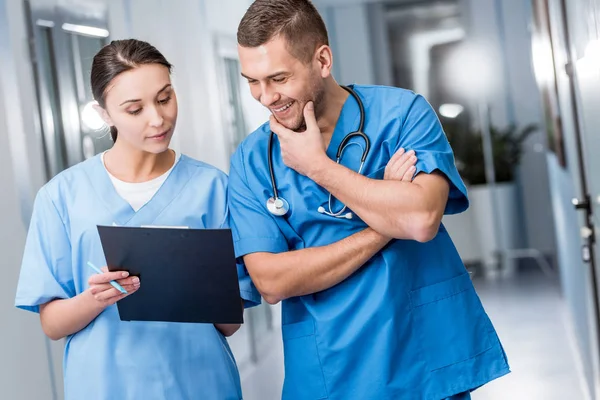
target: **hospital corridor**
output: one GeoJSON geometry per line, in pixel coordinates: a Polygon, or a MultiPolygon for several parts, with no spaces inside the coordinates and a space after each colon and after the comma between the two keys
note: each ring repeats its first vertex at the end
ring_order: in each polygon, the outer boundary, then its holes
{"type": "Polygon", "coordinates": [[[600,400],[600,0],[33,0],[31,0],[0,0],[0,319],[0,400],[230,400],[397,400],[600,400]],[[415,228],[423,223],[408,206],[440,209],[433,231],[415,228]],[[178,264],[207,267],[200,273],[151,267],[164,257],[178,264]],[[177,247],[202,229],[209,239],[195,247],[177,247]],[[310,72],[318,64],[320,75],[293,75],[275,64],[310,72]],[[143,264],[122,275],[112,260],[143,264]],[[183,298],[186,304],[174,314],[167,306],[183,298]],[[373,201],[353,199],[381,189],[373,201]],[[129,133],[136,129],[151,133],[140,139],[129,133]],[[326,272],[318,256],[336,267],[326,272]],[[396,225],[385,219],[402,212],[396,225]],[[303,12],[310,16],[293,30],[303,12]]]}

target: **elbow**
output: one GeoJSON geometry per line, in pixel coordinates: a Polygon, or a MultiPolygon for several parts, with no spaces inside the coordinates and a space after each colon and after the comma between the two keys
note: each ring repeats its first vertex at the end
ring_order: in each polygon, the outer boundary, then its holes
{"type": "Polygon", "coordinates": [[[273,296],[263,295],[263,299],[269,304],[271,305],[275,305],[279,303],[283,299],[277,296],[273,296]]]}
{"type": "Polygon", "coordinates": [[[258,279],[254,282],[258,291],[266,302],[271,305],[274,305],[287,298],[283,293],[283,291],[277,281],[273,280],[258,279]]]}
{"type": "Polygon", "coordinates": [[[277,304],[286,298],[278,289],[275,285],[271,284],[266,286],[261,287],[263,288],[257,286],[258,291],[261,293],[262,297],[268,304],[273,305],[277,304]]]}
{"type": "Polygon", "coordinates": [[[437,236],[441,222],[442,217],[443,216],[436,212],[425,211],[427,212],[422,212],[414,218],[414,222],[411,233],[412,239],[418,242],[423,243],[429,242],[437,236]]]}
{"type": "Polygon", "coordinates": [[[66,336],[59,334],[52,329],[48,327],[43,324],[42,327],[42,329],[44,333],[49,339],[53,341],[57,341],[62,339],[66,336]]]}

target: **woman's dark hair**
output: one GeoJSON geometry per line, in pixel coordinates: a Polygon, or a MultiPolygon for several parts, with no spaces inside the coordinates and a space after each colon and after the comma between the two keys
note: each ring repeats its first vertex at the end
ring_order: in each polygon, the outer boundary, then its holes
{"type": "MultiPolygon", "coordinates": [[[[124,72],[145,64],[159,64],[167,67],[170,73],[173,67],[160,52],[153,46],[146,42],[134,39],[128,39],[126,40],[116,40],[105,46],[96,54],[93,60],[91,71],[91,83],[92,93],[94,98],[102,108],[106,108],[105,100],[106,94],[106,90],[111,81],[120,74],[124,72]]],[[[113,125],[110,129],[113,141],[117,140],[117,129],[113,125]]]]}

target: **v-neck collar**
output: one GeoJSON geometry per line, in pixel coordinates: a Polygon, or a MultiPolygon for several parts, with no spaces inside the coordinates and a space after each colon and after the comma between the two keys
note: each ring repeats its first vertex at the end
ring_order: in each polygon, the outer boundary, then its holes
{"type": "Polygon", "coordinates": [[[151,224],[166,206],[167,207],[183,188],[192,175],[188,168],[185,168],[184,160],[186,156],[182,155],[165,181],[154,196],[143,206],[136,213],[133,209],[130,204],[118,194],[107,172],[102,163],[100,155],[97,155],[90,160],[85,169],[87,175],[93,188],[98,196],[108,209],[113,216],[113,224],[121,226],[135,226],[151,224]]]}
{"type": "MultiPolygon", "coordinates": [[[[330,158],[335,161],[339,146],[344,138],[349,134],[358,130],[360,119],[360,110],[359,106],[354,98],[351,94],[349,94],[342,108],[328,147],[326,152],[329,157],[330,158]]],[[[348,86],[354,89],[353,84],[348,86]]]]}

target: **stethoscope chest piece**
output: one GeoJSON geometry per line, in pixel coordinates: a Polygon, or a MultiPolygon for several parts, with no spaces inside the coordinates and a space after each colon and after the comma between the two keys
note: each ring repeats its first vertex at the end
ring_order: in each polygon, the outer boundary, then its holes
{"type": "Polygon", "coordinates": [[[289,204],[286,200],[280,197],[276,198],[270,197],[267,201],[266,205],[269,212],[276,216],[284,216],[290,210],[289,204]]]}

